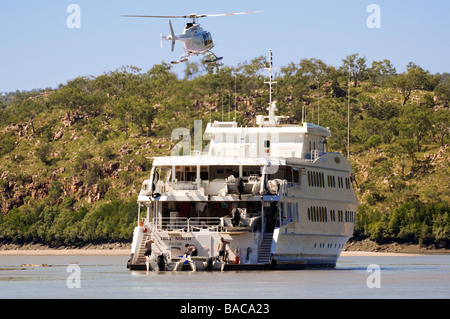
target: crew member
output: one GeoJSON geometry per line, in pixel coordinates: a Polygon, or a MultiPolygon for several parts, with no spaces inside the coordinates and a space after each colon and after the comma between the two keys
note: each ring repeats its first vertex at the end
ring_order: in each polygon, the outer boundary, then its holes
{"type": "Polygon", "coordinates": [[[146,259],[146,262],[149,262],[149,258],[151,257],[152,249],[152,245],[154,242],[149,236],[147,240],[145,243],[145,250],[146,248],[144,255],[146,259]]]}
{"type": "Polygon", "coordinates": [[[218,248],[219,258],[222,257],[222,261],[225,261],[226,257],[226,247],[227,243],[228,245],[230,244],[227,240],[226,242],[222,236],[221,239],[219,243],[218,248]]]}
{"type": "Polygon", "coordinates": [[[187,257],[188,255],[191,256],[197,256],[198,254],[198,252],[196,246],[187,244],[185,245],[186,249],[185,254],[187,257]]]}

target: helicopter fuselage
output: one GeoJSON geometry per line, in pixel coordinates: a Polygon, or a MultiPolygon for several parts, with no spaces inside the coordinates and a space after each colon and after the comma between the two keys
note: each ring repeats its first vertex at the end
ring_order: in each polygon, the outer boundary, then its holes
{"type": "Polygon", "coordinates": [[[207,31],[200,27],[200,25],[193,23],[188,23],[185,28],[183,34],[175,36],[175,41],[182,41],[185,52],[189,54],[203,54],[213,48],[213,42],[211,34],[207,31]]]}

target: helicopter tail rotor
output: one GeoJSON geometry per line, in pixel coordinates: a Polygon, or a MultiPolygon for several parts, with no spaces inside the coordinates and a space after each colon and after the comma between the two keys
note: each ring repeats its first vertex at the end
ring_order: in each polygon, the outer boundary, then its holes
{"type": "Polygon", "coordinates": [[[175,43],[175,35],[171,22],[171,20],[169,20],[169,24],[171,33],[172,46],[171,49],[172,53],[174,51],[175,43]]]}

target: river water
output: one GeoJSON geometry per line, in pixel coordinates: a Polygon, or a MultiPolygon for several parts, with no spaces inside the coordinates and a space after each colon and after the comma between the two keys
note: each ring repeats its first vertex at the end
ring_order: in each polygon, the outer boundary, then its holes
{"type": "Polygon", "coordinates": [[[130,271],[126,268],[127,256],[0,256],[0,299],[38,298],[43,299],[93,299],[140,298],[163,299],[298,299],[359,298],[450,299],[450,255],[403,255],[401,256],[340,256],[336,269],[328,270],[261,271],[219,272],[160,272],[130,271]],[[42,264],[49,265],[42,268],[42,264]]]}

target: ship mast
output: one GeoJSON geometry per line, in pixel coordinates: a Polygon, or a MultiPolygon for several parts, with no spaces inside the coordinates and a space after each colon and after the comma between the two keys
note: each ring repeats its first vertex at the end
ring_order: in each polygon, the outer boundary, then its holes
{"type": "Polygon", "coordinates": [[[270,48],[270,53],[269,68],[263,68],[269,72],[269,79],[268,83],[267,81],[263,82],[266,84],[269,84],[270,95],[269,96],[269,106],[267,109],[269,112],[269,120],[267,124],[273,125],[277,125],[277,120],[275,116],[275,111],[277,111],[276,105],[276,101],[272,101],[272,96],[273,92],[272,85],[278,83],[275,81],[273,81],[272,70],[276,70],[277,68],[273,66],[272,52],[270,48]]]}

